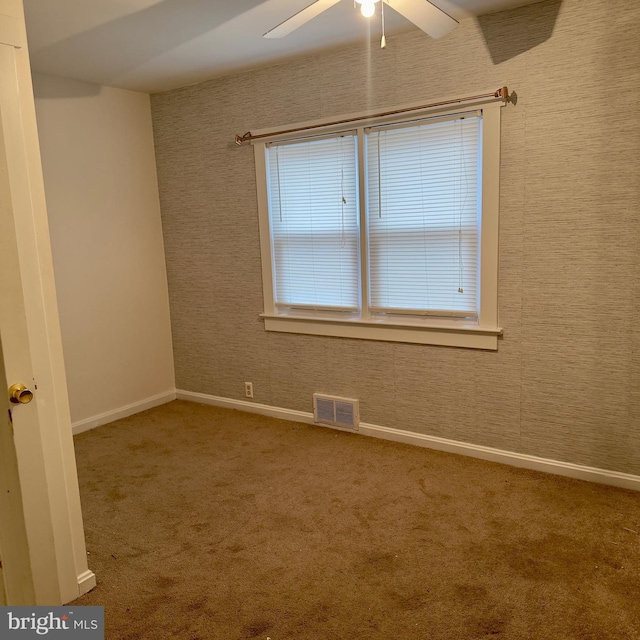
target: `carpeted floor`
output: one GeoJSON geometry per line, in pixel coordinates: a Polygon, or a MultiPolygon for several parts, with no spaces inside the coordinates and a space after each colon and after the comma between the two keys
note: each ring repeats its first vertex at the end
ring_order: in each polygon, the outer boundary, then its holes
{"type": "Polygon", "coordinates": [[[464,640],[469,639],[620,640],[640,638],[640,494],[336,431],[178,401],[79,435],[75,438],[90,566],[98,578],[98,587],[74,604],[105,606],[107,640],[133,639],[224,640],[464,640]]]}

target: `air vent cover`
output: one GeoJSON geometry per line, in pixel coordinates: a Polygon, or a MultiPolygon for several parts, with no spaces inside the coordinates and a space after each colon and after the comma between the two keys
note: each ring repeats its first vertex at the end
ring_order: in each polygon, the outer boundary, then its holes
{"type": "Polygon", "coordinates": [[[320,424],[324,424],[344,429],[357,430],[359,422],[359,411],[358,400],[318,394],[313,394],[314,417],[314,421],[320,424]]]}

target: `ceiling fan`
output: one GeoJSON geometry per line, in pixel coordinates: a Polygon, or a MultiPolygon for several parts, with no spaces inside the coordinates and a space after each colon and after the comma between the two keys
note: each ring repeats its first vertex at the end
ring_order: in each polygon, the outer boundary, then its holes
{"type": "MultiPolygon", "coordinates": [[[[383,26],[382,49],[385,45],[384,28],[384,10],[385,4],[396,11],[423,31],[433,38],[440,38],[447,34],[458,25],[458,21],[427,0],[354,0],[354,5],[360,4],[362,16],[369,17],[374,16],[376,3],[381,2],[381,8],[383,20],[383,26]]],[[[317,0],[263,35],[266,38],[283,38],[342,0],[317,0]]]]}

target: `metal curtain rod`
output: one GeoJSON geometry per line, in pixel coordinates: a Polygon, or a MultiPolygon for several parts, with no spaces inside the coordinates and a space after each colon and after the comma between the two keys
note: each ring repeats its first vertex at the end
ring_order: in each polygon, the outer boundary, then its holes
{"type": "Polygon", "coordinates": [[[510,98],[507,87],[505,86],[491,93],[455,99],[423,105],[369,115],[334,121],[320,125],[299,127],[285,130],[262,134],[254,135],[248,132],[241,136],[236,134],[235,138],[235,142],[238,146],[245,142],[265,138],[321,128],[343,124],[351,123],[356,121],[367,120],[426,109],[488,98],[501,98],[507,102],[510,98]]]}

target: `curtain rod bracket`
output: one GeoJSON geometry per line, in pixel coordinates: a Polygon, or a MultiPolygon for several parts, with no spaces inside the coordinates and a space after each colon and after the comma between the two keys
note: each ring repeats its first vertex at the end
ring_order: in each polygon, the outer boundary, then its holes
{"type": "Polygon", "coordinates": [[[505,102],[510,102],[511,97],[506,86],[503,86],[503,87],[499,89],[495,92],[494,97],[498,98],[502,98],[505,102]]]}
{"type": "Polygon", "coordinates": [[[244,142],[251,139],[251,132],[246,132],[245,134],[241,136],[236,134],[235,137],[235,144],[239,146],[241,146],[243,142],[244,142]]]}
{"type": "MultiPolygon", "coordinates": [[[[506,86],[503,86],[492,93],[456,99],[408,108],[349,119],[330,122],[319,126],[322,127],[332,126],[349,123],[360,120],[366,120],[378,117],[382,117],[437,107],[468,102],[481,99],[491,98],[502,99],[507,103],[511,101],[511,97],[506,86]]],[[[250,132],[246,132],[243,136],[235,134],[235,144],[240,146],[245,142],[257,139],[270,137],[318,128],[318,126],[311,127],[300,127],[287,130],[253,136],[250,132]]]]}

